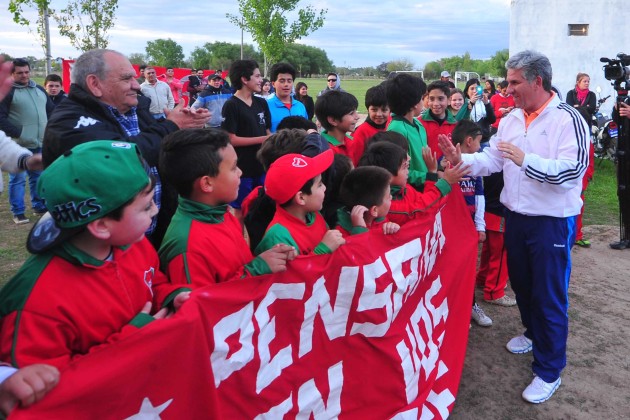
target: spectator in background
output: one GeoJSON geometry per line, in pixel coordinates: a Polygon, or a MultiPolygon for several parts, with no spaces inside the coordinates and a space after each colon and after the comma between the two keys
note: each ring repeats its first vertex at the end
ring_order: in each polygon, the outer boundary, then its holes
{"type": "Polygon", "coordinates": [[[172,110],[174,107],[174,99],[170,88],[167,83],[158,80],[157,77],[155,68],[151,66],[147,66],[145,69],[145,82],[140,85],[140,87],[142,94],[151,100],[150,108],[150,112],[154,119],[161,121],[166,118],[165,109],[172,110]]]}
{"type": "Polygon", "coordinates": [[[463,106],[465,102],[464,93],[460,89],[454,88],[456,89],[451,89],[449,99],[449,110],[455,118],[457,122],[468,118],[470,114],[468,108],[463,106]]]}
{"type": "Polygon", "coordinates": [[[50,74],[45,78],[44,87],[50,99],[55,107],[67,96],[62,87],[63,84],[62,79],[59,75],[55,74],[50,74]]]}
{"type": "Polygon", "coordinates": [[[449,72],[445,70],[446,71],[442,71],[440,75],[440,81],[447,83],[450,86],[448,87],[452,89],[456,88],[456,87],[453,81],[449,80],[451,76],[449,72]]]}
{"type": "Polygon", "coordinates": [[[189,94],[189,104],[192,104],[197,98],[199,93],[202,89],[201,85],[201,81],[203,77],[203,70],[191,69],[191,73],[188,79],[187,91],[189,94]],[[197,76],[199,72],[201,72],[201,76],[197,76]]]}
{"type": "MultiPolygon", "coordinates": [[[[18,144],[35,154],[41,152],[44,133],[49,116],[54,107],[45,90],[30,79],[30,63],[23,59],[15,59],[12,68],[13,86],[0,104],[0,128],[18,144]]],[[[9,200],[14,223],[19,224],[25,224],[31,222],[25,215],[25,204],[24,199],[26,180],[28,174],[32,208],[35,215],[43,215],[46,211],[44,204],[36,192],[36,184],[41,172],[34,169],[9,175],[9,200]]]]}
{"type": "Polygon", "coordinates": [[[340,76],[336,73],[332,73],[332,72],[327,74],[327,87],[318,93],[318,97],[330,91],[338,91],[345,92],[341,87],[341,81],[340,76]]]}
{"type": "Polygon", "coordinates": [[[182,94],[183,85],[180,80],[174,77],[174,69],[171,67],[167,67],[165,75],[160,76],[166,84],[170,87],[174,102],[175,106],[177,106],[181,100],[182,94]]]}
{"type": "Polygon", "coordinates": [[[197,99],[190,108],[196,109],[199,108],[205,108],[209,110],[211,114],[210,120],[206,123],[206,127],[217,128],[221,126],[223,120],[222,113],[222,109],[227,100],[233,96],[231,91],[223,86],[222,83],[223,80],[219,72],[209,76],[209,82],[206,88],[199,94],[197,99]]]}
{"type": "Polygon", "coordinates": [[[295,98],[299,101],[305,106],[307,114],[307,119],[312,120],[315,111],[314,101],[312,97],[308,95],[308,86],[303,82],[297,82],[295,89],[295,98]]]}
{"type": "Polygon", "coordinates": [[[260,92],[255,93],[255,97],[256,96],[266,99],[272,96],[273,88],[272,84],[270,80],[266,78],[263,78],[260,92]]]}
{"type": "Polygon", "coordinates": [[[484,81],[484,94],[485,92],[490,100],[497,92],[495,85],[493,80],[488,79],[484,81]]]}
{"type": "Polygon", "coordinates": [[[511,112],[514,108],[515,104],[513,96],[507,92],[508,82],[505,80],[499,83],[499,91],[496,95],[492,96],[490,101],[496,117],[496,121],[491,125],[491,135],[493,135],[497,132],[501,119],[511,112]]]}
{"type": "Polygon", "coordinates": [[[467,109],[470,110],[470,120],[471,120],[479,125],[482,131],[482,137],[481,142],[484,143],[488,141],[491,135],[491,125],[497,120],[487,95],[482,90],[478,79],[470,79],[465,86],[464,93],[467,100],[467,109]]]}
{"type": "Polygon", "coordinates": [[[144,83],[145,79],[144,71],[147,66],[146,64],[141,64],[139,67],[139,78],[138,76],[136,80],[137,80],[138,84],[140,84],[144,83]]]}

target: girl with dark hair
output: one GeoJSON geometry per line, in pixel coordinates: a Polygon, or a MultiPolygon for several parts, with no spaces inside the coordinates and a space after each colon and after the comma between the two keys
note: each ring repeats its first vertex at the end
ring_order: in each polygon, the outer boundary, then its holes
{"type": "Polygon", "coordinates": [[[305,106],[309,120],[312,120],[314,113],[314,102],[313,98],[308,95],[308,86],[303,82],[298,82],[295,87],[295,99],[301,102],[305,106]]]}
{"type": "Polygon", "coordinates": [[[469,119],[478,124],[482,131],[482,143],[489,141],[491,134],[491,125],[497,120],[493,109],[488,97],[488,95],[479,89],[481,86],[478,79],[469,79],[465,86],[464,93],[466,101],[466,106],[470,113],[469,119]]]}

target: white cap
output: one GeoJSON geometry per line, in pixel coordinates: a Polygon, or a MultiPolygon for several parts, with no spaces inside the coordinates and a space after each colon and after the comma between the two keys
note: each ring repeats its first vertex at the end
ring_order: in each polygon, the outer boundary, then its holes
{"type": "Polygon", "coordinates": [[[449,77],[451,76],[449,72],[445,70],[446,71],[442,71],[441,73],[441,77],[449,77]]]}

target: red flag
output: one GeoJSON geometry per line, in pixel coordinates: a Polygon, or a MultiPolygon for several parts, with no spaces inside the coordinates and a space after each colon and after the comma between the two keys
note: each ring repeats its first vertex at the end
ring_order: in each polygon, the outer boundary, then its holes
{"type": "Polygon", "coordinates": [[[459,190],[454,190],[436,218],[408,223],[395,236],[372,232],[352,237],[332,255],[298,257],[284,273],[219,284],[196,291],[175,318],[151,323],[133,336],[80,359],[63,371],[59,386],[32,408],[13,411],[11,419],[72,417],[127,418],[149,413],[162,418],[276,418],[289,417],[394,418],[447,417],[454,403],[465,356],[475,272],[477,236],[459,190]]]}

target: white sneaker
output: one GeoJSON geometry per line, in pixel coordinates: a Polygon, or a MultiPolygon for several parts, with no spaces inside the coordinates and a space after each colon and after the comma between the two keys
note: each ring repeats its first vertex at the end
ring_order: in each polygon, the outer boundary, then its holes
{"type": "Polygon", "coordinates": [[[559,387],[561,383],[561,378],[559,378],[555,381],[550,383],[545,382],[539,376],[535,376],[531,383],[525,389],[522,394],[523,399],[531,403],[537,404],[545,401],[549,399],[559,387]]]}
{"type": "Polygon", "coordinates": [[[526,353],[532,350],[532,341],[523,335],[521,335],[511,339],[506,345],[507,350],[512,353],[517,354],[521,354],[526,353]]]}
{"type": "Polygon", "coordinates": [[[486,315],[481,307],[476,303],[475,303],[472,308],[471,318],[479,325],[484,327],[488,327],[492,325],[492,320],[486,315]]]}
{"type": "Polygon", "coordinates": [[[515,306],[517,303],[515,299],[510,297],[506,295],[505,295],[501,297],[493,300],[488,299],[484,299],[485,302],[501,306],[508,307],[515,306]]]}

